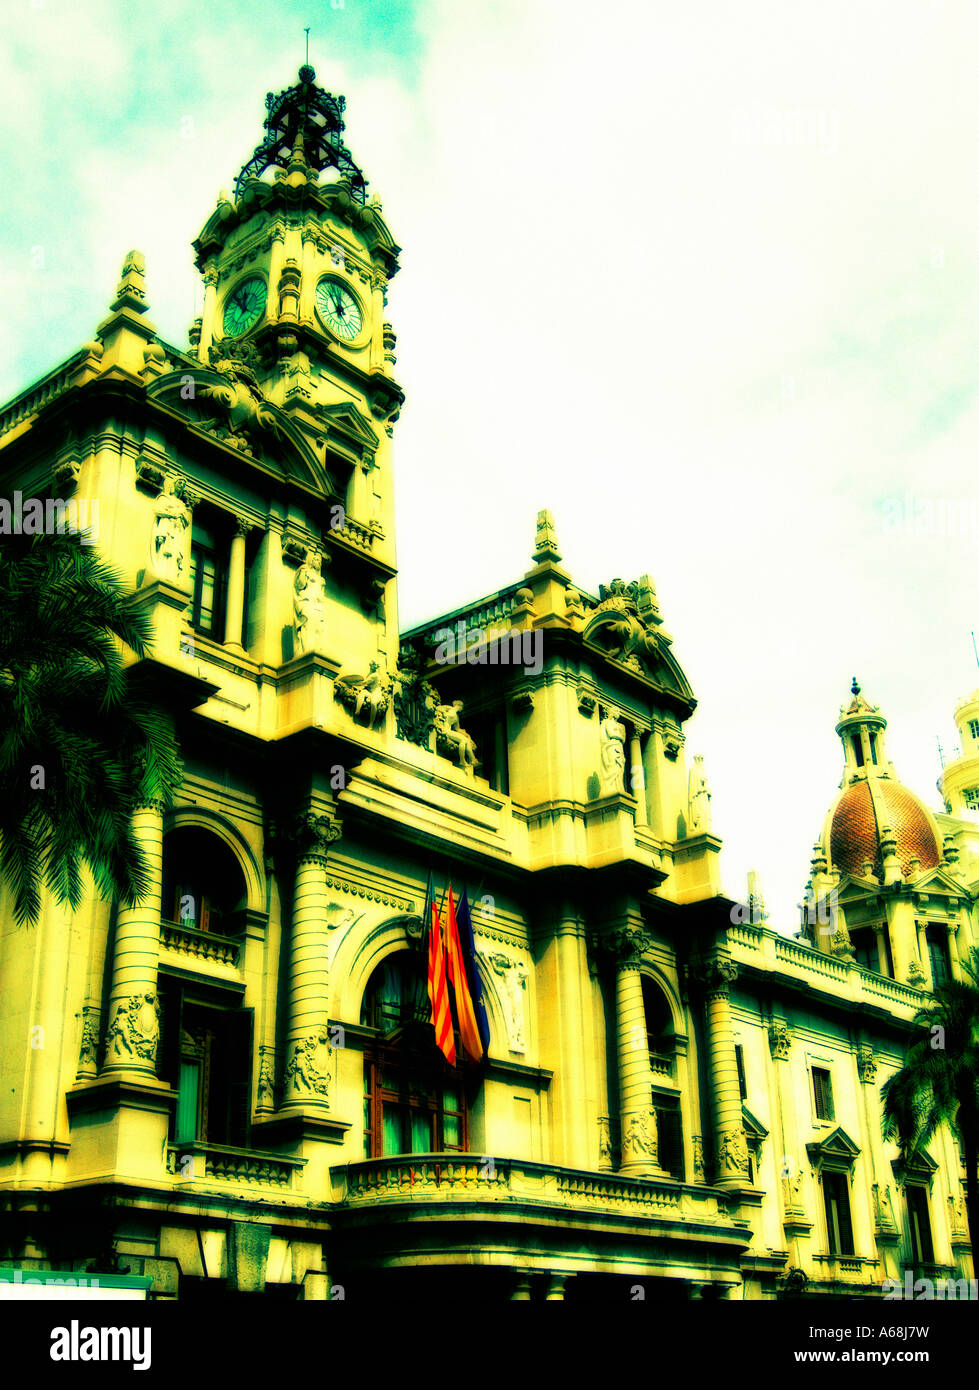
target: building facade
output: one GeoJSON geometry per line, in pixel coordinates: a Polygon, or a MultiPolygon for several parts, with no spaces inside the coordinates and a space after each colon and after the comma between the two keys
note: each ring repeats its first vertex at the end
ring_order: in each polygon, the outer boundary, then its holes
{"type": "Polygon", "coordinates": [[[15,925],[8,901],[0,904],[0,1196],[7,1263],[148,1276],[154,1297],[409,1298],[433,1293],[511,1299],[774,1298],[785,1292],[874,1296],[906,1269],[969,1277],[960,1154],[948,1134],[909,1172],[880,1134],[880,1084],[900,1065],[914,1013],[935,981],[959,974],[976,937],[977,864],[969,756],[945,770],[946,815],[934,815],[898,782],[884,751],[884,718],[857,693],[840,721],[845,777],[816,850],[803,930],[793,939],[769,926],[757,888],[743,904],[723,895],[703,761],[687,756],[686,726],[696,706],[648,576],[583,593],[563,566],[552,516],[539,513],[529,571],[491,596],[399,634],[391,446],[403,397],[384,300],[400,251],[343,138],[343,107],[304,66],[295,85],[269,100],[263,140],[194,243],[205,298],[185,351],[161,340],[150,319],[142,257],[133,251],[97,337],[0,413],[2,491],[97,504],[98,546],[155,624],[150,686],[179,735],[186,775],[175,806],[141,805],[134,824],[152,874],[152,892],[133,908],[89,896],[75,913],[48,900],[36,928],[15,925]],[[439,891],[468,892],[490,1027],[488,1057],[450,1067],[435,1046],[427,996],[424,907],[430,873],[439,891]]]}

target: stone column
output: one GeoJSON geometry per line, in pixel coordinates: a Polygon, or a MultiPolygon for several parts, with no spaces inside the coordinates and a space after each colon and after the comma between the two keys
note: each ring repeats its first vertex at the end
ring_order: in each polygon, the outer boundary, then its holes
{"type": "Polygon", "coordinates": [[[730,1013],[729,988],[738,973],[737,965],[727,956],[717,955],[704,964],[698,973],[705,988],[715,1146],[715,1185],[730,1187],[746,1186],[748,1181],[748,1152],[742,1117],[742,1108],[730,1013]]]}
{"type": "Polygon", "coordinates": [[[549,1108],[555,1145],[554,1160],[569,1168],[590,1169],[594,1164],[594,1133],[590,1128],[584,1052],[585,1047],[583,1017],[586,1007],[581,976],[581,960],[584,929],[579,909],[571,899],[555,902],[556,919],[551,937],[541,955],[538,965],[538,987],[556,1002],[554,1007],[543,1012],[540,1018],[540,1046],[555,1074],[549,1095],[549,1108]]]}
{"type": "Polygon", "coordinates": [[[620,1172],[635,1177],[666,1177],[658,1162],[658,1138],[655,1114],[652,1107],[652,1074],[649,1062],[646,1024],[640,973],[641,956],[648,944],[648,937],[638,929],[626,927],[615,933],[613,940],[616,968],[616,1021],[621,1153],[620,1172]]]}
{"type": "Polygon", "coordinates": [[[240,652],[244,651],[241,641],[244,617],[246,554],[246,537],[252,525],[239,517],[236,522],[236,529],[231,544],[225,624],[224,644],[240,652]]]}
{"type": "Polygon", "coordinates": [[[163,802],[151,801],[136,807],[132,817],[133,832],[142,852],[149,882],[146,894],[134,907],[120,906],[117,913],[113,953],[111,994],[105,1038],[106,1042],[103,1074],[127,1072],[155,1077],[160,1030],[157,975],[161,923],[163,802]]]}
{"type": "Polygon", "coordinates": [[[215,321],[218,275],[215,263],[212,258],[206,265],[203,276],[204,294],[202,313],[202,333],[198,348],[200,362],[205,365],[209,362],[208,352],[212,341],[221,336],[220,330],[215,331],[215,321]]]}
{"type": "Polygon", "coordinates": [[[629,740],[629,790],[636,799],[635,823],[637,827],[647,827],[647,815],[645,781],[645,774],[639,733],[635,730],[629,740]]]}
{"type": "Polygon", "coordinates": [[[329,927],[327,919],[329,896],[326,879],[328,849],[343,833],[339,822],[331,817],[310,812],[301,817],[297,827],[299,850],[293,903],[290,960],[287,1056],[283,1104],[329,1108],[333,1055],[328,1032],[329,1006],[329,927]]]}

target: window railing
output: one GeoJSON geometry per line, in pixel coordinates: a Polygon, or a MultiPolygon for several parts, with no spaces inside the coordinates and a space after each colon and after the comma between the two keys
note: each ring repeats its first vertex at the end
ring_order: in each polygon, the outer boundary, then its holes
{"type": "Polygon", "coordinates": [[[214,933],[200,931],[188,925],[162,920],[161,925],[161,944],[163,948],[188,957],[238,969],[241,963],[242,942],[238,939],[214,933]]]}
{"type": "Polygon", "coordinates": [[[305,1164],[305,1160],[289,1158],[274,1154],[193,1140],[167,1144],[166,1171],[177,1179],[204,1179],[246,1185],[279,1188],[293,1188],[305,1164]]]}

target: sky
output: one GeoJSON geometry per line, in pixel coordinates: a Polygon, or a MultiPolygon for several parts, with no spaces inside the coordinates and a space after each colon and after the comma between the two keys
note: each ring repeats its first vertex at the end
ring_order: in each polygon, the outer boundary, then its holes
{"type": "Polygon", "coordinates": [[[699,698],[686,747],[705,756],[726,892],[742,898],[748,869],[758,870],[774,926],[794,930],[814,841],[839,783],[843,758],[834,727],[854,674],[888,719],[888,749],[901,779],[937,810],[938,745],[955,748],[954,705],[979,682],[973,646],[979,505],[975,476],[979,418],[979,86],[975,74],[979,10],[971,0],[684,0],[405,0],[169,0],[5,0],[1,42],[3,204],[0,208],[0,398],[7,399],[94,336],[131,246],[145,252],[150,313],[164,339],[182,345],[201,298],[189,244],[261,137],[265,93],[294,83],[310,26],[310,59],[321,85],[347,96],[347,141],[404,252],[388,303],[407,400],[395,437],[401,620],[405,628],[519,579],[530,566],[537,510],[552,510],[565,565],[581,588],[651,574],[676,654],[699,698]]]}

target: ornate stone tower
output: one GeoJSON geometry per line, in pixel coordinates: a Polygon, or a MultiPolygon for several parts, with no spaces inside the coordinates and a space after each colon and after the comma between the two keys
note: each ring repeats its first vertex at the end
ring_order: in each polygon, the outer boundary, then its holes
{"type": "MultiPolygon", "coordinates": [[[[297,530],[309,528],[341,538],[352,553],[335,571],[337,595],[358,599],[368,619],[379,619],[376,654],[396,659],[397,614],[394,587],[394,529],[390,441],[404,396],[393,377],[395,334],[384,318],[387,284],[398,268],[398,249],[383,218],[377,196],[367,197],[367,181],[343,142],[345,100],[316,87],[314,69],[304,65],[295,86],[266,98],[265,137],[236,178],[233,198],[223,193],[194,246],[205,289],[203,312],[190,337],[199,362],[233,379],[232,431],[247,424],[252,401],[280,407],[316,457],[321,508],[306,499],[290,513],[297,530]]],[[[371,640],[340,617],[337,637],[350,649],[374,656],[371,640]]],[[[300,615],[299,627],[307,648],[318,624],[300,615]]],[[[320,551],[309,580],[312,594],[325,552],[320,551]]],[[[267,419],[268,432],[275,434],[278,422],[267,419]]]]}

